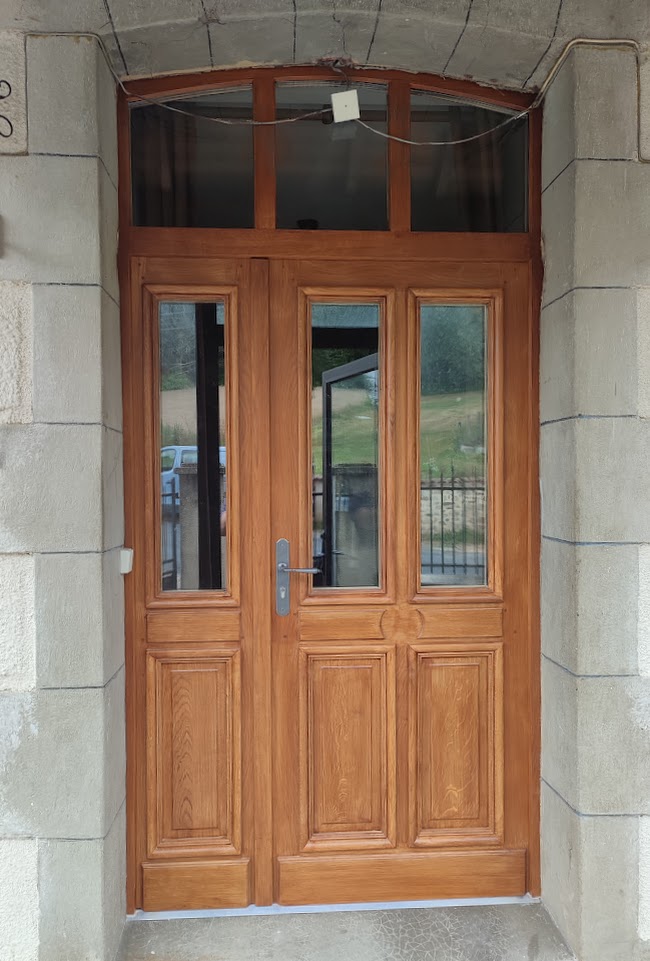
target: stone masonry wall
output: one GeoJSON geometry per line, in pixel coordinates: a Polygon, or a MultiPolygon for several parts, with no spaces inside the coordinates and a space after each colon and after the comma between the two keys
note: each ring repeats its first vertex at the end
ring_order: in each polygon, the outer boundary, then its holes
{"type": "Polygon", "coordinates": [[[0,78],[10,79],[13,94],[2,105],[14,125],[14,137],[0,140],[0,831],[0,954],[4,961],[107,961],[114,957],[124,921],[125,832],[123,591],[118,552],[123,540],[121,402],[118,289],[116,270],[117,218],[116,108],[113,80],[98,46],[90,39],[42,38],[0,33],[0,78]]]}
{"type": "Polygon", "coordinates": [[[542,633],[542,822],[543,900],[580,961],[631,961],[650,957],[650,894],[650,839],[645,825],[650,814],[650,675],[647,652],[650,648],[650,193],[650,166],[637,162],[637,80],[634,53],[582,47],[574,51],[554,81],[545,105],[543,149],[543,229],[545,277],[541,330],[542,633]]]}

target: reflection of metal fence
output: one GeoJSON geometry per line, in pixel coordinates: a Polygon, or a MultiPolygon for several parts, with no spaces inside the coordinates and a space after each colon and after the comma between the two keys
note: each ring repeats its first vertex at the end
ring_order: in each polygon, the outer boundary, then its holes
{"type": "Polygon", "coordinates": [[[460,575],[479,583],[483,582],[485,575],[486,513],[486,491],[484,478],[474,469],[470,476],[456,475],[453,464],[448,474],[443,471],[435,472],[430,468],[421,480],[420,512],[421,516],[421,560],[423,576],[460,575]]]}
{"type": "MultiPolygon", "coordinates": [[[[420,488],[420,511],[421,571],[424,582],[435,583],[437,578],[446,581],[450,575],[458,575],[459,582],[483,583],[485,574],[486,514],[486,491],[484,478],[474,469],[469,476],[457,474],[452,465],[450,472],[428,470],[422,478],[420,488]]],[[[323,546],[323,485],[321,476],[314,476],[312,488],[312,512],[314,531],[314,560],[318,567],[323,546]]],[[[375,468],[369,468],[369,473],[373,473],[375,468]]]]}
{"type": "Polygon", "coordinates": [[[162,528],[161,549],[163,590],[176,590],[179,586],[180,564],[180,497],[178,492],[162,493],[162,528]]]}
{"type": "MultiPolygon", "coordinates": [[[[485,576],[486,512],[486,492],[484,479],[475,469],[470,476],[457,475],[452,467],[450,473],[428,471],[421,481],[420,493],[421,543],[421,567],[423,579],[434,583],[437,577],[456,575],[471,579],[475,583],[482,583],[485,576]]],[[[178,492],[162,493],[162,538],[161,549],[163,590],[177,590],[180,586],[181,556],[180,496],[178,492]]],[[[319,567],[323,548],[323,485],[321,476],[314,476],[312,488],[312,513],[314,528],[314,555],[319,567]]]]}

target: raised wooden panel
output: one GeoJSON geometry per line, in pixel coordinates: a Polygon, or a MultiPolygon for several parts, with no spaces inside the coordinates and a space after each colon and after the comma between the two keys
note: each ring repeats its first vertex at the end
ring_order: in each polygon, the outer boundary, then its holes
{"type": "Polygon", "coordinates": [[[214,609],[174,610],[162,610],[149,612],[147,616],[147,639],[150,644],[202,641],[206,642],[239,641],[241,632],[241,613],[237,610],[229,610],[219,607],[216,615],[214,609]]]}
{"type": "Polygon", "coordinates": [[[501,637],[503,633],[503,611],[501,606],[477,606],[473,607],[459,606],[444,608],[436,605],[418,607],[422,620],[420,638],[452,638],[501,637]]]}
{"type": "Polygon", "coordinates": [[[342,903],[359,901],[361,897],[367,902],[448,898],[478,898],[523,895],[526,891],[526,852],[522,850],[495,850],[469,851],[401,852],[331,856],[278,857],[279,877],[278,903],[289,905],[316,903],[342,903]]]}
{"type": "Polygon", "coordinates": [[[240,849],[240,803],[241,791],[239,650],[222,650],[205,653],[192,650],[168,652],[154,651],[148,653],[149,787],[149,856],[178,856],[179,849],[201,852],[238,853],[240,849]]]}
{"type": "Polygon", "coordinates": [[[502,673],[500,644],[460,649],[419,646],[411,650],[411,686],[410,767],[412,783],[411,802],[411,840],[415,845],[463,844],[483,842],[497,843],[502,837],[502,673]]]}
{"type": "Polygon", "coordinates": [[[391,845],[394,841],[394,788],[395,750],[394,655],[392,649],[375,650],[301,650],[301,757],[302,831],[305,850],[315,847],[341,848],[391,845]]]}
{"type": "Polygon", "coordinates": [[[149,862],[143,863],[143,910],[148,911],[215,909],[246,907],[250,902],[250,866],[248,858],[215,861],[149,862]]]}
{"type": "Polygon", "coordinates": [[[381,625],[384,608],[367,609],[339,610],[330,606],[325,608],[302,608],[300,612],[300,638],[304,641],[329,641],[343,640],[347,643],[353,638],[363,641],[384,639],[381,625]]]}

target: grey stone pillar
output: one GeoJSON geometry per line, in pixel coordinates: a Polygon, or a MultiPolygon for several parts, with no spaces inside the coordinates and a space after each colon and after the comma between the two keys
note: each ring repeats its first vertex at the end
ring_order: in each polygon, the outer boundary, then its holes
{"type": "Polygon", "coordinates": [[[2,218],[0,285],[0,756],[3,765],[0,786],[0,954],[19,961],[110,961],[115,955],[125,916],[125,807],[123,590],[118,551],[123,542],[122,454],[118,287],[116,271],[117,213],[116,115],[114,83],[94,40],[7,34],[1,40],[11,52],[12,87],[23,94],[18,130],[27,134],[18,151],[7,140],[7,154],[0,156],[0,214],[2,218]]]}
{"type": "Polygon", "coordinates": [[[650,932],[639,891],[639,838],[644,816],[650,814],[650,680],[640,664],[639,597],[647,596],[650,571],[646,558],[650,536],[650,407],[647,402],[650,376],[650,314],[646,286],[650,288],[650,167],[637,162],[637,79],[633,52],[582,48],[574,52],[556,78],[545,104],[543,163],[543,227],[545,275],[541,329],[542,631],[542,882],[544,902],[580,961],[629,961],[650,956],[650,932]]]}

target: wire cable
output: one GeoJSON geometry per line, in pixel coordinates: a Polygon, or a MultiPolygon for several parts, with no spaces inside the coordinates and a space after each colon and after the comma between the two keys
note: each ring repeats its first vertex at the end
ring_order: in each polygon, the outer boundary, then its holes
{"type": "Polygon", "coordinates": [[[357,119],[355,122],[365,129],[383,138],[411,146],[449,146],[460,145],[468,143],[490,135],[509,124],[521,119],[529,113],[532,108],[529,108],[517,114],[509,116],[505,120],[486,130],[464,138],[441,141],[415,141],[389,134],[372,127],[361,119],[357,119]]]}
{"type": "MultiPolygon", "coordinates": [[[[524,110],[509,116],[503,121],[491,128],[466,138],[442,141],[412,141],[378,130],[358,118],[356,122],[375,135],[411,146],[453,146],[471,142],[490,135],[499,129],[528,115],[543,102],[550,86],[572,50],[578,46],[594,46],[612,49],[632,49],[635,55],[637,78],[637,159],[639,163],[650,164],[650,158],[642,155],[641,111],[641,47],[637,41],[629,38],[596,39],[584,37],[578,37],[568,41],[543,82],[531,104],[524,110]]],[[[211,117],[182,109],[158,98],[152,98],[130,91],[115,69],[103,39],[99,34],[91,32],[57,31],[29,32],[30,36],[88,37],[96,41],[104,54],[109,69],[116,83],[127,97],[133,100],[146,102],[168,110],[195,118],[231,126],[276,126],[324,115],[331,111],[329,107],[293,117],[264,121],[249,119],[231,119],[211,117]]],[[[338,59],[332,66],[333,70],[341,74],[349,80],[338,59]]],[[[490,109],[491,105],[487,102],[484,109],[490,109]]]]}

